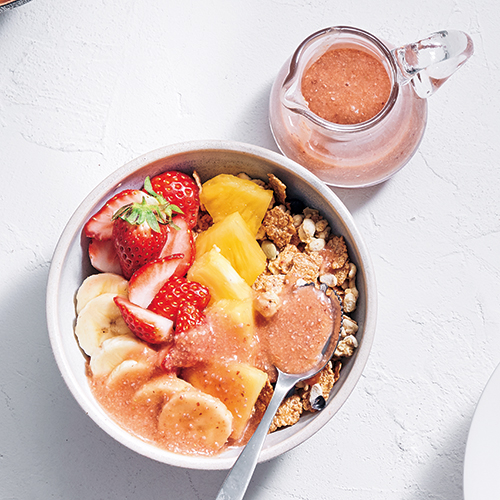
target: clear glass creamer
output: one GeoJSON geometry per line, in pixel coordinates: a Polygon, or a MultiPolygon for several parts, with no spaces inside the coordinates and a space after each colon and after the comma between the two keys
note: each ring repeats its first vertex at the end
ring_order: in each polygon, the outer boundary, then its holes
{"type": "MultiPolygon", "coordinates": [[[[280,71],[272,88],[270,102],[270,124],[275,139],[283,154],[307,168],[329,185],[340,187],[364,187],[374,185],[386,180],[406,164],[417,150],[424,132],[427,118],[427,98],[437,90],[473,53],[473,43],[468,35],[460,31],[443,31],[435,33],[420,41],[396,48],[392,48],[368,32],[353,27],[340,26],[324,29],[313,34],[304,40],[280,71]],[[380,110],[373,116],[357,123],[337,123],[328,120],[311,111],[310,105],[303,96],[303,82],[310,68],[325,54],[330,51],[340,54],[337,48],[352,55],[363,53],[363,60],[374,58],[383,65],[389,79],[387,97],[380,110]],[[350,52],[344,49],[357,49],[350,52]]],[[[366,66],[364,82],[370,84],[371,66],[366,66]]],[[[341,84],[348,86],[351,82],[347,81],[341,84]]],[[[329,99],[336,99],[333,94],[329,99]]]]}

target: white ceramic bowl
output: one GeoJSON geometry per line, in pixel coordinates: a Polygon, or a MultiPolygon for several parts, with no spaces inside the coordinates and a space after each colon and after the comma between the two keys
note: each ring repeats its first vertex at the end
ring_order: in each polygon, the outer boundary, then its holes
{"type": "Polygon", "coordinates": [[[288,195],[302,199],[307,206],[318,208],[328,220],[334,232],[345,237],[351,259],[358,267],[357,284],[360,294],[355,317],[359,324],[357,336],[359,346],[354,356],[344,364],[339,381],[335,385],[326,407],[320,412],[303,416],[299,423],[268,435],[259,461],[269,460],[297,446],[323,427],[335,414],[346,400],[360,377],[367,360],[375,331],[377,295],[373,270],[368,252],[348,210],[331,190],[307,170],[283,156],[256,146],[226,141],[198,141],[168,146],[148,153],[128,163],[114,172],[91,192],[72,216],[60,238],[52,260],[47,289],[47,317],[51,343],[58,366],[70,390],[85,412],[105,431],[119,442],[141,454],[166,464],[195,469],[226,469],[231,467],[238,454],[238,449],[230,449],[217,456],[211,457],[186,456],[162,450],[131,435],[114,422],[101,408],[92,395],[85,373],[86,360],[79,347],[73,332],[75,321],[75,294],[84,278],[96,271],[91,267],[87,254],[87,240],[81,232],[87,219],[101,207],[104,202],[123,189],[141,187],[146,175],[153,176],[165,170],[179,170],[189,173],[196,169],[203,181],[222,172],[235,174],[245,172],[252,177],[267,179],[267,173],[273,173],[287,185],[288,195]]]}

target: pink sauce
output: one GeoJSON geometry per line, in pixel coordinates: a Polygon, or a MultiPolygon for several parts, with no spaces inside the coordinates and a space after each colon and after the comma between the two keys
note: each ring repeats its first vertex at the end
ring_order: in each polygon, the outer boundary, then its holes
{"type": "Polygon", "coordinates": [[[306,372],[315,367],[320,360],[322,350],[333,329],[338,333],[340,329],[341,311],[337,299],[331,300],[322,292],[311,286],[304,286],[295,288],[291,284],[282,294],[282,304],[277,313],[267,320],[259,316],[257,323],[257,330],[263,359],[267,369],[272,365],[284,372],[296,374],[306,372]]]}
{"type": "MultiPolygon", "coordinates": [[[[331,300],[312,286],[300,287],[295,290],[291,284],[283,292],[281,308],[269,321],[257,316],[253,341],[244,336],[220,313],[209,315],[210,327],[195,329],[180,335],[177,350],[172,354],[175,361],[186,367],[215,360],[219,363],[237,361],[256,366],[269,374],[271,382],[275,379],[274,365],[287,372],[294,373],[304,372],[316,365],[323,347],[333,328],[339,333],[341,319],[340,306],[337,300],[331,300]]],[[[158,353],[150,348],[147,355],[148,370],[128,378],[112,386],[107,385],[107,377],[94,378],[89,372],[89,382],[93,393],[102,406],[119,425],[132,434],[159,447],[176,453],[210,455],[221,451],[204,445],[200,440],[194,440],[191,435],[178,435],[161,431],[157,425],[165,400],[136,401],[135,395],[145,382],[166,374],[157,366],[167,348],[159,346],[158,353]]],[[[245,444],[251,436],[262,414],[254,414],[248,424],[243,436],[236,442],[230,439],[223,448],[245,444]]]]}
{"type": "Polygon", "coordinates": [[[342,124],[355,124],[369,120],[381,111],[389,98],[391,91],[391,82],[388,74],[382,63],[372,55],[359,49],[349,48],[338,48],[329,50],[316,60],[306,71],[301,82],[301,91],[312,112],[330,122],[342,124]]]}

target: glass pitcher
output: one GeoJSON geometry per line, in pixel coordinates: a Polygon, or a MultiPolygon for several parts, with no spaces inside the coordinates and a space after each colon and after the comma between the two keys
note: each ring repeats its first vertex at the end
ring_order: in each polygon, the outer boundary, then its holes
{"type": "Polygon", "coordinates": [[[307,168],[329,185],[340,187],[366,187],[385,181],[408,162],[418,147],[424,132],[427,118],[427,97],[436,91],[473,53],[473,43],[468,35],[460,31],[441,31],[415,43],[392,49],[370,33],[353,27],[339,26],[324,29],[313,34],[303,41],[278,74],[271,91],[270,104],[270,122],[273,135],[282,153],[307,168]],[[366,121],[345,124],[329,121],[311,111],[302,91],[302,81],[309,68],[323,55],[331,50],[349,48],[369,54],[382,64],[390,81],[388,97],[381,110],[366,121]]]}

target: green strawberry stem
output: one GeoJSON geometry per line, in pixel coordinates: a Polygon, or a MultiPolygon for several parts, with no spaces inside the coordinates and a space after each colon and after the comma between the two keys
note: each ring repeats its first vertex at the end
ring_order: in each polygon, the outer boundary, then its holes
{"type": "Polygon", "coordinates": [[[173,213],[178,213],[182,214],[183,212],[179,207],[173,204],[169,204],[165,198],[153,190],[149,176],[145,178],[144,188],[147,193],[154,197],[158,204],[148,203],[144,196],[142,201],[126,205],[117,210],[112,217],[112,221],[120,218],[132,225],[139,225],[146,223],[156,232],[161,233],[160,224],[165,225],[169,224],[175,229],[181,229],[172,222],[173,213]]]}
{"type": "Polygon", "coordinates": [[[172,213],[172,211],[182,214],[185,213],[176,205],[168,203],[163,196],[155,192],[152,186],[149,175],[147,176],[144,182],[144,190],[158,201],[161,206],[166,206],[165,211],[170,211],[170,216],[172,213]]]}

